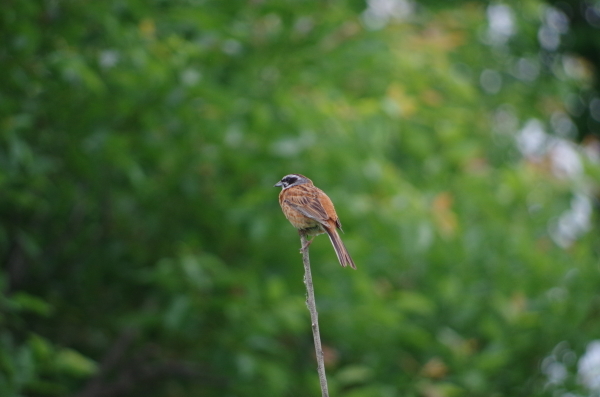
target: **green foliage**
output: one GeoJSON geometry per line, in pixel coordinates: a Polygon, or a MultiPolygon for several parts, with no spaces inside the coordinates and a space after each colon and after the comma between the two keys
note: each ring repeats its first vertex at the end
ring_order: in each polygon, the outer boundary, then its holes
{"type": "Polygon", "coordinates": [[[344,224],[344,240],[359,270],[340,269],[327,238],[319,237],[310,248],[331,396],[543,396],[558,391],[587,392],[576,380],[577,359],[600,333],[597,221],[566,238],[558,232],[582,197],[591,202],[600,174],[595,157],[558,134],[541,134],[549,142],[544,153],[527,153],[517,148],[525,127],[540,125],[549,132],[558,122],[569,123],[569,96],[586,88],[593,78],[579,59],[559,53],[547,57],[536,39],[544,3],[530,0],[512,8],[517,33],[500,41],[491,40],[484,3],[456,2],[450,7],[417,9],[405,20],[373,20],[360,2],[182,1],[8,2],[0,16],[2,79],[0,94],[0,245],[6,265],[0,274],[0,391],[7,396],[117,395],[146,396],[319,396],[297,234],[282,216],[273,184],[290,171],[305,174],[330,195],[344,224]],[[570,148],[582,170],[561,173],[551,149],[559,144],[570,148]],[[552,383],[543,363],[554,356],[567,373],[561,384],[552,383]],[[566,70],[576,62],[581,74],[566,70]]]}

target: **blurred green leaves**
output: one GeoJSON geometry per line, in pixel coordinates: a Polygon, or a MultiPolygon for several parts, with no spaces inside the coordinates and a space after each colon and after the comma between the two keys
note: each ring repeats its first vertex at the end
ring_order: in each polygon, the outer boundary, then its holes
{"type": "Polygon", "coordinates": [[[68,392],[68,387],[59,380],[65,377],[86,378],[96,373],[96,363],[91,359],[72,349],[58,346],[54,343],[36,333],[14,332],[15,331],[25,331],[25,321],[31,321],[30,318],[45,318],[55,314],[51,307],[43,300],[23,292],[14,293],[10,298],[2,297],[0,323],[2,330],[0,334],[0,387],[5,395],[17,395],[22,392],[39,393],[46,395],[60,395],[68,392]],[[25,339],[19,340],[19,335],[24,335],[25,339]]]}
{"type": "Polygon", "coordinates": [[[281,214],[273,184],[287,172],[305,173],[332,198],[344,226],[343,238],[358,266],[356,273],[339,268],[327,238],[317,238],[310,250],[332,396],[525,396],[588,392],[577,380],[574,358],[563,384],[551,383],[542,363],[566,342],[577,357],[599,333],[597,214],[591,213],[600,173],[593,144],[572,144],[575,101],[594,77],[583,60],[569,53],[544,49],[536,36],[548,13],[541,0],[511,5],[458,2],[448,5],[405,2],[214,2],[9,2],[0,17],[1,59],[5,71],[0,90],[0,245],[4,260],[0,325],[0,389],[7,395],[280,396],[319,395],[309,319],[305,304],[297,234],[281,214]],[[505,31],[492,29],[494,13],[507,17],[505,31]]]}

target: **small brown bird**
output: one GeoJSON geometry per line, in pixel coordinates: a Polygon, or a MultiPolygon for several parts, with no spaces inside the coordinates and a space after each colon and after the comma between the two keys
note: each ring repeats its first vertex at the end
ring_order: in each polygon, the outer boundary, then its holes
{"type": "MultiPolygon", "coordinates": [[[[349,264],[353,269],[357,269],[354,263],[337,232],[336,228],[342,230],[341,224],[331,200],[323,191],[316,187],[310,179],[300,174],[289,174],[282,178],[274,187],[282,187],[279,197],[279,201],[284,214],[293,226],[297,228],[300,234],[312,236],[327,233],[333,246],[340,264],[345,267],[349,264]]],[[[311,244],[314,237],[307,244],[311,244]]]]}

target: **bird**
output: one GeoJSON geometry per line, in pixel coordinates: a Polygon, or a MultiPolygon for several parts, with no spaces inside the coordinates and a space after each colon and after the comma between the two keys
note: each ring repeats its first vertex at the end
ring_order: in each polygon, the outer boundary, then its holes
{"type": "Polygon", "coordinates": [[[315,186],[311,180],[302,174],[288,174],[273,186],[282,188],[279,197],[279,202],[285,216],[301,235],[314,236],[302,249],[308,247],[312,242],[315,236],[327,233],[342,267],[349,266],[356,270],[356,266],[338,234],[337,229],[342,230],[342,226],[331,200],[322,190],[315,186]]]}

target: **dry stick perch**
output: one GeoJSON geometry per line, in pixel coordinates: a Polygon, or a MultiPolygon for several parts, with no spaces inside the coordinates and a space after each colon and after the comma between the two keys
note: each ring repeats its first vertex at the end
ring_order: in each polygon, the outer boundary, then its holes
{"type": "Polygon", "coordinates": [[[323,354],[318,323],[318,315],[316,307],[309,257],[308,242],[305,235],[301,233],[301,250],[303,258],[303,263],[305,272],[304,281],[307,291],[307,296],[306,303],[310,313],[315,349],[318,367],[317,368],[322,393],[322,397],[329,397],[325,371],[323,354]]]}

